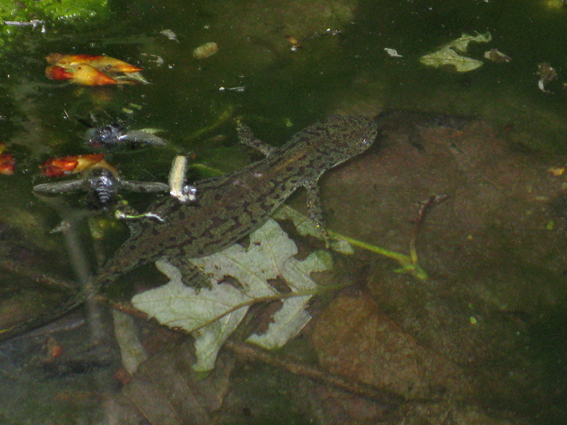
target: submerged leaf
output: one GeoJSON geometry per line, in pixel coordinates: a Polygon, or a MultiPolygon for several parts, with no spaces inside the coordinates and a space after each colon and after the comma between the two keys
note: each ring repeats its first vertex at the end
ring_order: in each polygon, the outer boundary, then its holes
{"type": "Polygon", "coordinates": [[[251,336],[249,341],[267,348],[279,348],[296,335],[312,317],[305,311],[306,303],[316,291],[316,284],[309,277],[310,272],[329,270],[331,266],[330,255],[326,253],[314,253],[302,262],[292,257],[297,254],[297,248],[275,221],[271,220],[251,235],[248,249],[238,244],[211,256],[189,260],[211,278],[213,282],[211,289],[203,289],[198,293],[193,289],[182,284],[180,270],[165,262],[157,262],[157,267],[171,279],[168,284],[135,296],[132,301],[135,307],[156,318],[160,323],[173,327],[179,327],[194,334],[196,352],[198,360],[194,368],[200,372],[213,369],[218,352],[226,340],[238,326],[253,303],[283,298],[283,306],[274,316],[266,334],[251,336]],[[291,294],[280,294],[267,281],[281,276],[291,290],[291,294]],[[240,290],[227,283],[220,283],[227,275],[236,278],[241,286],[240,290]]]}
{"type": "Polygon", "coordinates": [[[473,36],[463,33],[461,37],[443,46],[438,50],[430,54],[425,55],[421,57],[420,62],[427,66],[439,67],[444,66],[454,66],[457,72],[467,72],[478,68],[483,65],[483,62],[472,58],[460,55],[458,52],[466,52],[470,42],[488,42],[492,40],[492,35],[489,32],[473,36]]]}
{"type": "MultiPolygon", "coordinates": [[[[311,317],[305,309],[307,303],[311,297],[310,295],[288,298],[284,301],[281,309],[274,314],[272,322],[265,333],[260,335],[256,334],[248,338],[247,341],[263,347],[267,349],[274,349],[281,348],[287,341],[296,336],[307,323],[311,317]]],[[[320,272],[332,269],[332,262],[330,254],[324,251],[318,251],[313,253],[305,260],[300,262],[294,259],[284,262],[281,274],[293,291],[297,293],[301,292],[312,291],[316,290],[316,284],[309,277],[310,272],[320,272]]]]}
{"type": "Polygon", "coordinates": [[[472,58],[460,55],[449,47],[445,47],[431,54],[422,56],[420,60],[421,63],[427,66],[439,67],[444,66],[449,66],[451,65],[455,67],[457,72],[468,72],[478,68],[483,65],[483,62],[472,58]]]}
{"type": "Polygon", "coordinates": [[[449,43],[442,47],[450,47],[460,52],[466,52],[468,48],[468,44],[471,42],[491,42],[492,38],[491,34],[488,32],[484,34],[477,33],[477,36],[472,36],[463,32],[461,37],[449,43]]]}

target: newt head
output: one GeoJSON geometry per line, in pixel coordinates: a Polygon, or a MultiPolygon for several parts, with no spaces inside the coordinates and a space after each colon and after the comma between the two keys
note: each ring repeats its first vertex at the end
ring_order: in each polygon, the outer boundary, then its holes
{"type": "Polygon", "coordinates": [[[332,160],[332,164],[326,164],[328,168],[335,166],[366,151],[375,141],[378,134],[378,124],[376,120],[370,118],[358,116],[344,116],[332,115],[327,122],[327,133],[324,143],[317,149],[325,152],[325,158],[332,160]]]}

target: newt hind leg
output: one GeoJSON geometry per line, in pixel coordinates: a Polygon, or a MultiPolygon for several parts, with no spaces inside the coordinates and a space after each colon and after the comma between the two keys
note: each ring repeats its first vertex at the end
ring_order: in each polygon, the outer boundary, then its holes
{"type": "Polygon", "coordinates": [[[324,218],[320,197],[319,184],[315,181],[310,180],[304,182],[303,185],[307,192],[307,204],[309,216],[311,220],[319,230],[325,242],[327,248],[329,248],[330,244],[329,236],[324,218]]]}

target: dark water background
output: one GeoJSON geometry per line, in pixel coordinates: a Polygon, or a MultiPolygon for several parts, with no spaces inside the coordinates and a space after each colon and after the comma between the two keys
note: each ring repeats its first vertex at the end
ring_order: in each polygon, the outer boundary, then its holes
{"type": "MultiPolygon", "coordinates": [[[[279,145],[303,127],[333,112],[376,114],[384,109],[406,109],[468,116],[489,122],[497,128],[513,128],[512,141],[522,148],[560,156],[567,152],[565,113],[567,102],[567,8],[547,7],[545,0],[464,0],[448,2],[439,0],[393,0],[340,3],[246,2],[230,1],[208,2],[172,0],[160,2],[144,1],[110,3],[110,17],[90,24],[47,23],[45,33],[27,27],[18,29],[17,41],[9,42],[0,59],[0,116],[0,138],[18,161],[14,176],[0,176],[0,220],[39,248],[65,256],[65,249],[59,236],[48,233],[61,219],[54,209],[32,195],[32,185],[47,181],[39,174],[39,165],[49,157],[92,153],[82,137],[86,128],[74,118],[96,117],[102,123],[121,120],[132,128],[161,128],[169,146],[114,153],[111,161],[129,180],[166,180],[172,158],[178,153],[196,152],[196,162],[223,170],[236,169],[250,162],[249,152],[238,145],[232,119],[217,124],[222,114],[240,117],[253,128],[259,138],[279,145]],[[151,84],[114,87],[84,87],[46,80],[44,57],[53,52],[76,54],[104,54],[140,65],[151,84]],[[480,69],[461,74],[448,69],[427,68],[418,59],[459,36],[489,31],[494,39],[488,44],[471,43],[467,55],[486,62],[480,69]],[[537,68],[542,61],[552,64],[560,77],[547,87],[552,93],[543,93],[537,86],[537,68]],[[205,60],[194,59],[192,49],[210,40],[219,44],[219,52],[205,60]],[[511,63],[495,64],[482,58],[484,51],[494,47],[512,57],[511,63]],[[293,52],[284,36],[290,34],[300,41],[303,47],[293,52]],[[383,48],[395,48],[403,58],[389,57],[383,48]],[[172,41],[159,32],[169,28],[178,38],[172,41]],[[244,90],[218,90],[222,87],[244,90]]],[[[551,336],[565,321],[560,314],[541,328],[541,347],[555,347],[551,336]]],[[[554,352],[544,358],[563,370],[565,355],[554,352]]],[[[71,268],[58,263],[56,272],[72,276],[71,268]]],[[[130,200],[143,206],[147,199],[133,196],[130,200]]]]}

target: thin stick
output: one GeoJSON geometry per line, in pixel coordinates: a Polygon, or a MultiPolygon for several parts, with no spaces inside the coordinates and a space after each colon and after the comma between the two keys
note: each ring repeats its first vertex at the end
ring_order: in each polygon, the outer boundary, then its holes
{"type": "Polygon", "coordinates": [[[372,386],[360,383],[338,375],[335,375],[324,372],[317,368],[286,358],[279,356],[274,356],[259,348],[249,344],[240,342],[234,339],[230,339],[225,343],[225,347],[245,360],[250,361],[256,361],[260,362],[284,369],[296,375],[340,389],[361,397],[395,407],[403,403],[414,402],[418,400],[408,400],[401,395],[386,389],[372,386]]]}
{"type": "Polygon", "coordinates": [[[38,283],[54,288],[68,290],[77,290],[77,284],[73,282],[69,282],[65,280],[56,278],[35,270],[31,269],[27,266],[20,264],[13,260],[5,258],[0,258],[0,268],[4,269],[9,271],[29,278],[38,283]]]}
{"type": "Polygon", "coordinates": [[[425,221],[426,217],[429,212],[434,206],[439,204],[449,199],[449,195],[445,194],[439,195],[433,195],[426,200],[421,202],[421,206],[418,212],[417,218],[416,218],[410,241],[410,256],[413,262],[417,263],[418,257],[416,248],[417,238],[422,228],[425,221]]]}

